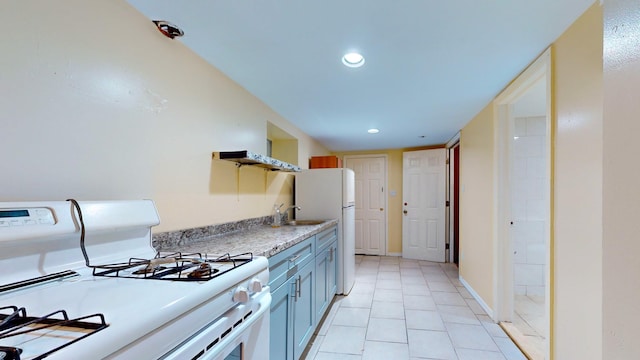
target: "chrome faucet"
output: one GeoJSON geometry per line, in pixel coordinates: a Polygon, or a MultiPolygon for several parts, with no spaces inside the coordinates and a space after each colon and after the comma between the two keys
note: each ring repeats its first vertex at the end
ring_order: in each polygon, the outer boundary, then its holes
{"type": "MultiPolygon", "coordinates": [[[[288,207],[283,213],[283,214],[287,214],[288,211],[294,208],[298,210],[302,210],[301,209],[300,207],[295,205],[292,205],[288,207]]],[[[288,217],[288,221],[294,220],[291,218],[290,220],[288,217]]]]}

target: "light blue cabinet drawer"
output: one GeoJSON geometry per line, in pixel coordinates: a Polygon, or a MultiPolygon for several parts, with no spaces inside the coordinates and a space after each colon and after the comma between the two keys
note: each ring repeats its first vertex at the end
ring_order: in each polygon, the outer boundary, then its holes
{"type": "Polygon", "coordinates": [[[316,235],[316,246],[315,251],[316,255],[334,241],[337,240],[337,226],[332,227],[332,228],[325,230],[321,232],[316,235]]]}
{"type": "Polygon", "coordinates": [[[281,252],[269,258],[269,268],[270,280],[269,285],[274,289],[278,287],[282,284],[289,278],[298,272],[299,269],[314,258],[315,254],[314,250],[315,242],[315,235],[314,235],[297,244],[292,247],[281,252]]]}

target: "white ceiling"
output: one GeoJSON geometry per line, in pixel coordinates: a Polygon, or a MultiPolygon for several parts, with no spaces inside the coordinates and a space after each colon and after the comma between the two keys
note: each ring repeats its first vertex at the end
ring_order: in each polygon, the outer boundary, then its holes
{"type": "Polygon", "coordinates": [[[127,0],[150,19],[164,19],[177,25],[186,32],[181,41],[301,129],[334,151],[399,148],[445,143],[475,115],[592,4],[594,0],[459,0],[441,1],[419,0],[244,0],[127,0]],[[365,66],[357,69],[346,68],[341,62],[341,55],[352,50],[360,51],[366,58],[365,66]],[[373,135],[366,133],[370,127],[380,128],[380,133],[373,135]]]}

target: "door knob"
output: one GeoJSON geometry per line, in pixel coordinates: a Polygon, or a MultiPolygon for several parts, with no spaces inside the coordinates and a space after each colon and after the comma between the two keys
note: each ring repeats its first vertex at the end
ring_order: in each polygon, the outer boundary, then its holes
{"type": "Polygon", "coordinates": [[[406,214],[409,212],[406,210],[404,210],[403,213],[406,214]]]}
{"type": "Polygon", "coordinates": [[[383,211],[383,208],[380,208],[380,211],[383,211]]]}

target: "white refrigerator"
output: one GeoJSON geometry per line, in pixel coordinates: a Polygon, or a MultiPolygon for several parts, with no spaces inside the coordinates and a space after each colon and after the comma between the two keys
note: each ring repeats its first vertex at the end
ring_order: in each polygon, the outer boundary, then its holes
{"type": "Polygon", "coordinates": [[[338,219],[338,248],[337,293],[347,295],[353,287],[355,279],[355,176],[353,170],[340,168],[330,168],[328,169],[316,169],[304,170],[296,175],[295,188],[295,204],[302,209],[296,211],[296,218],[302,220],[338,219]]]}

